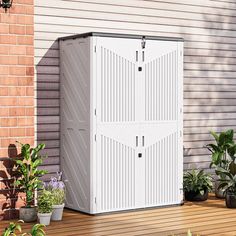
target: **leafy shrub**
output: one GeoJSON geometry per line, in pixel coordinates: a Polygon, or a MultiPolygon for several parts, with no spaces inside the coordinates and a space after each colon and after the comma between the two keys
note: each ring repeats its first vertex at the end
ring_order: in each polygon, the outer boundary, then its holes
{"type": "Polygon", "coordinates": [[[52,207],[53,203],[52,194],[51,192],[46,190],[42,190],[40,194],[39,193],[38,202],[38,212],[41,213],[51,213],[52,211],[52,207]]]}
{"type": "MultiPolygon", "coordinates": [[[[2,236],[14,236],[18,235],[16,233],[17,230],[20,234],[22,232],[21,225],[16,223],[10,222],[8,227],[6,228],[2,234],[2,236]]],[[[43,231],[43,227],[45,227],[45,225],[39,224],[35,224],[32,228],[30,232],[21,234],[21,236],[45,236],[46,234],[44,230],[43,231]]],[[[21,223],[24,221],[18,221],[21,223]]]]}
{"type": "Polygon", "coordinates": [[[42,187],[42,181],[38,179],[41,177],[48,172],[47,171],[38,169],[38,166],[42,164],[43,159],[39,153],[41,150],[45,148],[45,144],[40,144],[34,148],[31,148],[29,144],[21,144],[20,142],[21,148],[22,159],[16,160],[16,170],[19,172],[20,176],[15,182],[14,185],[18,187],[24,192],[26,193],[26,200],[25,202],[27,207],[30,207],[34,198],[34,190],[38,189],[38,188],[42,187]]]}
{"type": "Polygon", "coordinates": [[[192,171],[188,171],[184,173],[183,182],[184,191],[189,192],[198,192],[202,195],[204,194],[205,190],[207,190],[211,191],[213,187],[212,182],[212,177],[208,174],[204,173],[204,171],[202,170],[195,170],[193,169],[192,171]]]}

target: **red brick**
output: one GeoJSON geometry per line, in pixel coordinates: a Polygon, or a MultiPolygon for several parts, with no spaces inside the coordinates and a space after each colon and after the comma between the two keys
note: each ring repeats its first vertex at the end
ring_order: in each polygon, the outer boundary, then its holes
{"type": "MultiPolygon", "coordinates": [[[[25,115],[28,116],[34,116],[34,107],[29,107],[25,108],[25,115]]],[[[33,99],[32,98],[32,100],[33,100],[33,99]]]]}
{"type": "Polygon", "coordinates": [[[11,14],[26,14],[26,6],[17,4],[13,4],[11,8],[11,14]]]}
{"type": "Polygon", "coordinates": [[[3,65],[17,65],[18,63],[18,57],[16,56],[11,56],[3,55],[5,56],[0,56],[0,64],[3,65]]]}
{"type": "Polygon", "coordinates": [[[23,118],[18,118],[17,121],[17,125],[20,126],[33,126],[34,124],[34,117],[21,117],[23,118]]]}
{"type": "Polygon", "coordinates": [[[0,118],[0,126],[3,127],[8,127],[17,126],[17,118],[0,118]]]}
{"type": "Polygon", "coordinates": [[[10,128],[9,131],[10,131],[9,134],[10,137],[18,137],[25,136],[25,128],[17,128],[13,127],[15,128],[10,128]]]}
{"type": "Polygon", "coordinates": [[[10,46],[9,49],[9,54],[14,55],[25,55],[26,53],[26,46],[22,45],[13,45],[15,46],[10,46]]]}
{"type": "Polygon", "coordinates": [[[25,107],[12,107],[14,108],[9,108],[9,116],[25,116],[25,107]]]}
{"type": "Polygon", "coordinates": [[[0,35],[0,44],[16,44],[17,42],[17,37],[13,35],[0,35]]]}
{"type": "Polygon", "coordinates": [[[11,97],[0,97],[0,102],[1,106],[16,106],[17,104],[17,98],[11,97]]]}
{"type": "Polygon", "coordinates": [[[18,15],[17,18],[17,23],[19,24],[32,25],[34,24],[34,20],[33,16],[25,15],[18,15]]]}
{"type": "Polygon", "coordinates": [[[14,2],[27,5],[33,5],[34,4],[34,0],[15,0],[14,2]]]}
{"type": "Polygon", "coordinates": [[[26,136],[34,136],[34,128],[26,128],[25,133],[26,131],[26,136]]]}
{"type": "Polygon", "coordinates": [[[16,141],[18,141],[22,143],[29,143],[30,145],[34,145],[34,138],[32,137],[17,137],[17,139],[15,138],[3,139],[1,140],[2,146],[4,143],[7,147],[7,143],[9,146],[9,144],[13,144],[16,145],[19,150],[18,153],[20,153],[20,146],[16,144],[16,141]]]}
{"type": "Polygon", "coordinates": [[[7,96],[8,94],[8,88],[4,87],[0,87],[0,96],[7,96]]]}
{"type": "Polygon", "coordinates": [[[23,35],[26,33],[26,26],[24,25],[10,25],[10,29],[9,30],[10,34],[14,34],[23,35]]]}
{"type": "Polygon", "coordinates": [[[33,86],[34,84],[34,78],[32,77],[20,77],[18,80],[18,85],[21,86],[33,86]]]}
{"type": "Polygon", "coordinates": [[[7,107],[3,107],[5,108],[0,108],[0,116],[2,117],[6,116],[9,116],[9,108],[7,107]]]}
{"type": "Polygon", "coordinates": [[[7,66],[1,66],[0,64],[0,75],[8,75],[9,73],[9,67],[7,66]]]}
{"type": "Polygon", "coordinates": [[[28,25],[30,26],[26,26],[26,34],[29,35],[34,35],[34,26],[28,25]]]}
{"type": "Polygon", "coordinates": [[[0,55],[5,55],[9,54],[9,46],[7,45],[1,45],[0,48],[0,55]]]}
{"type": "Polygon", "coordinates": [[[20,75],[18,76],[26,75],[26,70],[24,66],[16,66],[18,67],[14,66],[11,66],[9,69],[9,75],[20,75]]]}
{"type": "Polygon", "coordinates": [[[9,32],[9,25],[7,24],[1,24],[0,31],[1,34],[8,34],[9,32]]]}
{"type": "Polygon", "coordinates": [[[29,76],[33,76],[34,74],[34,67],[29,67],[29,65],[26,69],[26,75],[29,76]]]}
{"type": "Polygon", "coordinates": [[[34,96],[34,87],[27,87],[26,90],[26,96],[34,96]]]}
{"type": "Polygon", "coordinates": [[[33,65],[34,61],[34,58],[30,56],[31,57],[23,56],[19,56],[18,59],[18,63],[21,65],[33,65]]]}
{"type": "Polygon", "coordinates": [[[6,85],[17,86],[18,84],[18,77],[1,76],[0,79],[0,83],[1,87],[2,85],[6,85]]]}
{"type": "Polygon", "coordinates": [[[9,96],[25,96],[26,94],[26,88],[24,87],[9,87],[8,92],[9,96]]]}
{"type": "Polygon", "coordinates": [[[9,135],[9,129],[7,128],[2,128],[1,126],[0,131],[0,137],[8,137],[9,135]]]}
{"type": "Polygon", "coordinates": [[[9,23],[13,24],[11,23],[17,23],[17,15],[9,14],[0,14],[0,22],[2,23],[6,23],[11,24],[9,23]]]}
{"type": "Polygon", "coordinates": [[[29,57],[30,55],[33,56],[34,54],[34,47],[32,46],[27,46],[26,49],[26,53],[29,57]]]}
{"type": "Polygon", "coordinates": [[[34,99],[29,97],[22,97],[24,98],[20,97],[18,99],[18,105],[21,106],[33,106],[34,104],[34,99]]]}
{"type": "Polygon", "coordinates": [[[33,37],[31,36],[17,36],[17,41],[19,45],[32,45],[33,43],[33,37]]]}

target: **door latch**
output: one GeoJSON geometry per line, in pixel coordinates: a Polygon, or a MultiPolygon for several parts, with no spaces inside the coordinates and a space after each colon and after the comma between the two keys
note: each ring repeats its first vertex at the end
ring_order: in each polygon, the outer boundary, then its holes
{"type": "Polygon", "coordinates": [[[142,157],[142,153],[138,153],[138,157],[141,158],[142,157]]]}

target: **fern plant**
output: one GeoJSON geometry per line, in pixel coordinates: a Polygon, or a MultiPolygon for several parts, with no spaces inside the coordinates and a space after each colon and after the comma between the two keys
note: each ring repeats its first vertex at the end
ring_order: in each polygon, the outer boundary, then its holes
{"type": "Polygon", "coordinates": [[[39,188],[42,187],[42,182],[39,178],[43,176],[43,175],[47,173],[47,171],[43,170],[39,170],[38,168],[42,163],[44,158],[40,155],[40,151],[45,148],[45,144],[40,144],[34,148],[31,148],[29,144],[22,144],[18,142],[21,146],[21,150],[22,158],[17,160],[16,161],[16,169],[20,175],[20,177],[15,181],[14,185],[18,187],[24,192],[26,193],[26,199],[25,201],[26,207],[31,207],[34,197],[34,191],[39,188]]]}

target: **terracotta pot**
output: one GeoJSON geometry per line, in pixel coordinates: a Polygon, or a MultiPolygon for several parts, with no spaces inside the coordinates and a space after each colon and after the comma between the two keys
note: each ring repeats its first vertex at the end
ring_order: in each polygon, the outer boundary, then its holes
{"type": "Polygon", "coordinates": [[[19,210],[19,216],[20,220],[24,220],[23,221],[28,223],[29,222],[33,222],[37,220],[37,214],[36,207],[21,207],[19,210]]]}
{"type": "Polygon", "coordinates": [[[200,192],[196,192],[192,191],[188,192],[185,191],[185,200],[190,201],[204,201],[208,199],[208,190],[205,190],[204,194],[202,195],[201,196],[200,192]]]}

